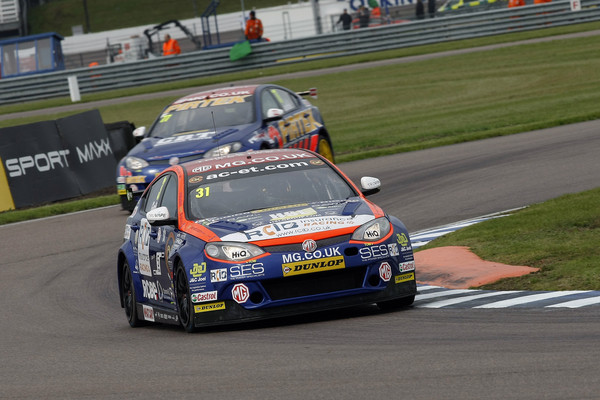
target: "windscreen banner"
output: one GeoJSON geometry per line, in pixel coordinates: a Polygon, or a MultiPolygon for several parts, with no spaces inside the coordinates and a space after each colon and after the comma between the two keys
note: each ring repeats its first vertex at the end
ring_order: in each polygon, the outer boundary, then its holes
{"type": "Polygon", "coordinates": [[[76,197],[109,187],[114,185],[116,162],[108,135],[98,110],[94,110],[53,121],[47,121],[0,129],[0,158],[2,165],[0,172],[0,211],[39,205],[76,197]]]}

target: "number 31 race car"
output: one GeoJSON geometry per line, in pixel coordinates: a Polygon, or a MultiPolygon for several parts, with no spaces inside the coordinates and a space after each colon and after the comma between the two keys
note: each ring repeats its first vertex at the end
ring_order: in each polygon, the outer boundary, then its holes
{"type": "Polygon", "coordinates": [[[123,243],[118,253],[117,274],[121,304],[132,327],[152,322],[182,325],[189,333],[199,327],[256,320],[373,303],[385,309],[411,305],[416,293],[415,266],[409,234],[402,222],[367,200],[365,196],[379,191],[380,184],[377,178],[363,177],[360,190],[335,166],[319,154],[304,149],[277,149],[241,153],[215,158],[198,160],[172,166],[160,173],[144,192],[126,224],[123,243]]]}
{"type": "Polygon", "coordinates": [[[175,101],[164,109],[150,128],[140,127],[134,131],[134,136],[141,140],[117,165],[117,188],[124,209],[131,211],[135,205],[139,196],[155,176],[171,165],[195,159],[226,155],[231,153],[272,148],[306,148],[321,154],[330,161],[334,160],[330,138],[318,109],[300,96],[310,94],[316,97],[316,89],[300,93],[295,93],[283,87],[269,84],[223,88],[192,94],[175,101]]]}

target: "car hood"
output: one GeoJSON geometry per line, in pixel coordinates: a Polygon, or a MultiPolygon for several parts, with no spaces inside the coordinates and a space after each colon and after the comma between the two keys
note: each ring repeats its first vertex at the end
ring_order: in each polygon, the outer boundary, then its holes
{"type": "Polygon", "coordinates": [[[352,231],[359,226],[375,218],[374,214],[368,204],[362,199],[357,197],[343,201],[332,201],[296,204],[292,205],[245,212],[229,216],[206,219],[196,222],[208,228],[224,241],[252,242],[311,234],[318,234],[319,238],[329,237],[339,235],[341,230],[352,231]]]}
{"type": "Polygon", "coordinates": [[[211,130],[191,133],[163,138],[159,137],[149,137],[145,138],[133,148],[129,151],[128,156],[135,156],[150,161],[161,160],[176,156],[179,157],[186,157],[194,155],[200,155],[217,146],[239,140],[251,127],[247,126],[233,128],[221,129],[216,132],[211,130]]]}

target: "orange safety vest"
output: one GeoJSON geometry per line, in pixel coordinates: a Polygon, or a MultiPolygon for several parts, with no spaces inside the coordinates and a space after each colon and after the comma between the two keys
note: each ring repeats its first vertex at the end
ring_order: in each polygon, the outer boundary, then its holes
{"type": "Polygon", "coordinates": [[[260,19],[249,19],[247,22],[245,31],[245,35],[248,40],[258,39],[262,37],[263,33],[263,27],[262,23],[260,19]]]}
{"type": "Polygon", "coordinates": [[[526,5],[525,0],[509,0],[508,5],[509,8],[513,7],[517,7],[524,6],[526,5]]]}
{"type": "Polygon", "coordinates": [[[180,54],[181,50],[179,46],[177,41],[175,39],[171,38],[171,39],[163,44],[163,55],[166,56],[180,54]]]}

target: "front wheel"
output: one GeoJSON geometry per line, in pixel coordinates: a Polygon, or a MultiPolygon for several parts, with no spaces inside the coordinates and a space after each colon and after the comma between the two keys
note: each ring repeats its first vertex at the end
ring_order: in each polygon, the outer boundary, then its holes
{"type": "Polygon", "coordinates": [[[332,147],[330,141],[325,136],[321,135],[319,135],[319,139],[317,148],[317,152],[324,157],[333,163],[335,162],[334,159],[334,155],[332,147]]]}
{"type": "Polygon", "coordinates": [[[131,327],[138,327],[144,325],[144,321],[139,319],[137,309],[137,303],[135,291],[135,287],[133,282],[132,275],[131,271],[127,262],[125,262],[123,266],[122,279],[122,291],[123,295],[125,312],[129,323],[131,327]]]}
{"type": "Polygon", "coordinates": [[[188,279],[186,272],[182,264],[179,265],[176,271],[176,295],[180,321],[185,330],[190,333],[195,331],[194,320],[193,305],[192,305],[188,279]]]}

